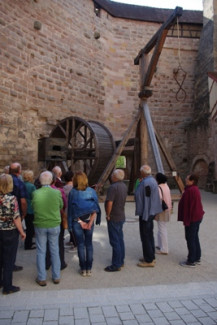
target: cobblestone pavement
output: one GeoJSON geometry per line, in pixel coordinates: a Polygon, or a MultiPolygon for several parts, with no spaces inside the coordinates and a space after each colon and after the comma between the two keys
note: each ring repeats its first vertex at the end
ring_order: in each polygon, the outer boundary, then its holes
{"type": "MultiPolygon", "coordinates": [[[[217,196],[210,193],[202,192],[205,215],[204,220],[201,225],[200,235],[202,250],[202,263],[193,269],[179,267],[179,261],[184,260],[187,254],[183,225],[177,222],[177,201],[174,205],[174,210],[171,221],[168,225],[168,232],[170,251],[168,256],[156,255],[156,267],[146,269],[136,267],[142,251],[138,228],[138,219],[134,216],[135,207],[133,202],[126,204],[126,213],[127,221],[124,226],[124,232],[126,248],[125,266],[120,272],[106,273],[103,268],[111,263],[111,249],[109,244],[105,220],[103,214],[101,227],[95,227],[94,236],[94,254],[93,273],[92,277],[82,278],[78,272],[78,260],[76,252],[72,253],[66,248],[66,260],[68,267],[62,272],[60,284],[56,285],[52,283],[50,270],[47,276],[47,286],[42,288],[35,283],[36,272],[35,251],[24,251],[22,242],[20,243],[16,264],[24,267],[23,271],[14,273],[13,284],[21,287],[21,292],[6,296],[0,294],[0,325],[93,325],[120,325],[149,324],[160,325],[192,325],[201,324],[206,325],[217,324],[217,261],[216,254],[217,240],[216,231],[217,227],[216,202],[217,196]]],[[[155,223],[155,239],[157,227],[155,223]]]]}
{"type": "Polygon", "coordinates": [[[183,285],[166,285],[139,287],[123,288],[74,290],[23,292],[1,298],[0,317],[0,325],[64,325],[131,325],[144,324],[167,325],[202,324],[206,325],[217,324],[217,282],[210,282],[208,283],[194,283],[183,285]]]}

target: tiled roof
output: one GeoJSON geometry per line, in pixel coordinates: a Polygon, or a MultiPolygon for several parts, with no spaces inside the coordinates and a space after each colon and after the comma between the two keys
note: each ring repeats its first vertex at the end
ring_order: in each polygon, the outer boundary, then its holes
{"type": "MultiPolygon", "coordinates": [[[[108,12],[111,16],[119,18],[131,19],[140,21],[144,21],[161,23],[165,22],[175,9],[165,9],[143,6],[127,4],[120,3],[108,0],[93,0],[97,7],[101,8],[108,12]]],[[[201,11],[187,10],[183,10],[183,13],[179,20],[181,23],[192,24],[203,24],[203,12],[201,11]]]]}

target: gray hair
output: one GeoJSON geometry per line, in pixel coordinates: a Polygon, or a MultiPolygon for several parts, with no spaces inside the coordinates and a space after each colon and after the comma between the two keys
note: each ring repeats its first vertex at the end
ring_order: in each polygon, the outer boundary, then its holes
{"type": "Polygon", "coordinates": [[[113,176],[117,179],[121,181],[122,180],[124,179],[125,175],[124,171],[121,169],[115,169],[112,174],[112,176],[113,176]]]}
{"type": "Polygon", "coordinates": [[[42,186],[46,185],[50,185],[52,183],[53,179],[53,174],[49,171],[45,171],[41,173],[39,179],[40,182],[42,186]]]}
{"type": "Polygon", "coordinates": [[[55,166],[52,170],[52,172],[57,176],[55,177],[60,177],[62,175],[62,171],[60,167],[59,166],[55,166]]]}
{"type": "Polygon", "coordinates": [[[143,165],[142,167],[141,165],[140,172],[145,176],[151,175],[151,167],[148,165],[143,165]]]}

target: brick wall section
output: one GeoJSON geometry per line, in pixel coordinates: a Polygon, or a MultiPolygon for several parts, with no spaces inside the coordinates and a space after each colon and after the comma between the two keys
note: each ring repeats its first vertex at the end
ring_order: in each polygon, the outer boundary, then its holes
{"type": "MultiPolygon", "coordinates": [[[[160,26],[157,24],[113,18],[102,10],[99,18],[95,14],[92,0],[65,0],[47,1],[37,0],[33,1],[17,0],[13,1],[5,0],[0,3],[0,39],[1,43],[0,56],[0,120],[1,124],[0,169],[13,160],[22,162],[24,168],[28,167],[37,170],[37,148],[38,138],[48,135],[58,121],[69,116],[77,116],[87,119],[96,120],[106,125],[112,133],[115,139],[120,139],[127,128],[139,105],[139,67],[134,65],[134,59],[141,48],[143,48],[160,26]],[[42,24],[41,30],[37,30],[33,27],[36,20],[42,24]],[[100,32],[100,39],[94,39],[94,32],[100,32]]],[[[165,43],[152,83],[153,89],[153,95],[148,102],[156,127],[164,139],[181,173],[185,174],[190,165],[187,149],[187,137],[184,129],[185,121],[192,117],[194,97],[194,76],[198,46],[198,39],[182,39],[168,38],[165,43]],[[173,70],[178,68],[178,49],[180,45],[181,51],[180,55],[182,67],[188,73],[184,85],[187,96],[185,102],[177,102],[176,97],[178,86],[173,77],[173,70]]]]}

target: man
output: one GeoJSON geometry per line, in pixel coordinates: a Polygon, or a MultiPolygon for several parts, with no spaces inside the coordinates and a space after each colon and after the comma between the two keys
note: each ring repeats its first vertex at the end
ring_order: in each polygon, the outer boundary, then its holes
{"type": "Polygon", "coordinates": [[[123,230],[123,225],[125,221],[125,212],[124,208],[126,200],[127,194],[127,188],[123,181],[125,175],[123,170],[117,169],[112,173],[112,183],[108,189],[105,204],[105,208],[108,230],[109,240],[112,247],[112,264],[104,269],[105,271],[110,272],[120,271],[122,266],[124,266],[125,250],[123,230]]]}
{"type": "Polygon", "coordinates": [[[142,267],[155,267],[155,250],[154,241],[153,226],[154,228],[153,222],[155,215],[162,212],[162,207],[160,198],[159,194],[158,185],[154,177],[151,176],[151,168],[147,165],[143,165],[140,169],[142,179],[135,193],[136,209],[136,215],[139,215],[140,237],[141,237],[143,252],[143,257],[137,265],[137,266],[142,267]]]}
{"type": "Polygon", "coordinates": [[[41,188],[33,192],[33,197],[32,202],[34,213],[34,220],[36,240],[37,258],[37,268],[38,274],[36,279],[36,283],[41,286],[46,286],[46,276],[45,259],[46,255],[47,243],[48,241],[50,250],[52,269],[52,279],[54,284],[58,284],[60,281],[60,268],[59,245],[59,238],[61,218],[60,211],[63,207],[63,203],[60,191],[49,187],[53,180],[53,176],[51,172],[46,171],[40,174],[40,182],[42,186],[41,188]]]}
{"type": "Polygon", "coordinates": [[[63,188],[64,184],[62,180],[61,181],[62,172],[61,168],[59,166],[55,166],[52,170],[52,171],[56,177],[56,179],[54,185],[59,188],[63,188]]]}
{"type": "MultiPolygon", "coordinates": [[[[27,213],[27,194],[24,182],[21,179],[21,173],[22,171],[21,164],[17,162],[11,163],[9,171],[13,179],[13,189],[12,194],[16,196],[18,203],[20,215],[22,221],[24,219],[27,213]]],[[[14,265],[14,267],[13,271],[20,271],[24,268],[22,266],[14,265]]]]}

